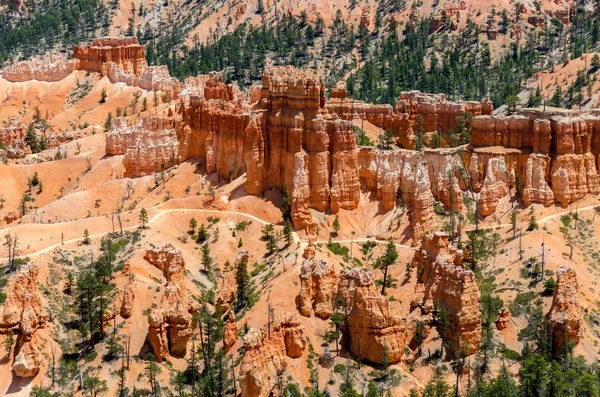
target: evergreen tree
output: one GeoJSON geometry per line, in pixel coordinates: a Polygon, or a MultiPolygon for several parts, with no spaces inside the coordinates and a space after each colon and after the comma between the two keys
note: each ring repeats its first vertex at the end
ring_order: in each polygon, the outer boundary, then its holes
{"type": "Polygon", "coordinates": [[[201,249],[202,258],[201,260],[203,267],[203,272],[208,273],[210,269],[211,264],[213,263],[213,259],[210,255],[210,250],[208,246],[208,244],[204,244],[201,249]]]}
{"type": "Polygon", "coordinates": [[[238,310],[244,307],[248,304],[248,300],[250,292],[250,276],[248,272],[247,262],[244,256],[237,264],[236,273],[237,295],[237,308],[238,310]]]}
{"type": "Polygon", "coordinates": [[[390,266],[394,265],[399,256],[396,246],[392,237],[389,237],[385,252],[382,256],[378,258],[375,264],[375,267],[383,272],[383,278],[381,294],[385,296],[385,291],[391,280],[388,276],[388,271],[390,266]]]}
{"type": "Polygon", "coordinates": [[[283,232],[285,242],[288,247],[293,241],[293,230],[290,222],[289,219],[285,221],[285,224],[283,232]]]}
{"type": "Polygon", "coordinates": [[[145,208],[142,208],[140,211],[138,219],[142,224],[142,229],[145,229],[148,221],[148,214],[145,208]]]}

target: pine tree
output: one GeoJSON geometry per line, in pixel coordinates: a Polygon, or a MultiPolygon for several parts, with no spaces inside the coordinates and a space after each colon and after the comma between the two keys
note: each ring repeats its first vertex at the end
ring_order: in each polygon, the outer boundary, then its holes
{"type": "Polygon", "coordinates": [[[142,208],[140,211],[139,216],[139,220],[142,224],[142,229],[145,229],[148,221],[148,214],[145,208],[142,208]]]}
{"type": "Polygon", "coordinates": [[[210,267],[213,261],[213,259],[210,255],[210,251],[208,245],[209,244],[204,244],[201,249],[203,270],[205,273],[209,273],[210,267]]]}
{"type": "Polygon", "coordinates": [[[332,225],[333,230],[335,235],[337,236],[340,229],[340,227],[339,218],[336,216],[332,225]]]}
{"type": "Polygon", "coordinates": [[[195,232],[195,230],[198,224],[195,218],[191,218],[189,222],[190,229],[191,229],[193,235],[195,232]]]}
{"type": "Polygon", "coordinates": [[[237,295],[237,306],[238,310],[246,306],[248,302],[248,298],[250,291],[250,276],[248,272],[247,263],[246,259],[244,258],[237,263],[236,273],[237,295]]]}
{"type": "Polygon", "coordinates": [[[285,242],[288,247],[293,241],[293,232],[291,224],[289,220],[286,220],[283,232],[285,242]]]}
{"type": "Polygon", "coordinates": [[[396,246],[392,237],[389,237],[385,252],[382,256],[378,258],[375,264],[375,267],[383,272],[383,280],[381,294],[385,296],[385,288],[389,285],[391,280],[389,279],[388,274],[389,267],[395,264],[399,256],[396,246]]]}

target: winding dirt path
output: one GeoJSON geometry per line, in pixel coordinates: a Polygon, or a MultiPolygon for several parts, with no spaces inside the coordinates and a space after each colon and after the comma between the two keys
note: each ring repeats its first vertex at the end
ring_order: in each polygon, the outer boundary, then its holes
{"type": "MultiPolygon", "coordinates": [[[[271,223],[260,218],[250,214],[242,212],[227,210],[187,208],[160,209],[166,202],[150,208],[158,212],[148,220],[147,225],[150,225],[163,217],[173,213],[201,213],[210,214],[233,215],[244,217],[260,223],[266,225],[271,223]]],[[[63,245],[82,241],[85,237],[79,237],[52,244],[40,250],[21,255],[17,258],[23,258],[41,255],[49,252],[63,245]]],[[[356,239],[331,240],[333,242],[342,243],[351,243],[374,242],[377,244],[386,244],[387,240],[380,240],[372,238],[358,238],[356,239]]],[[[537,221],[539,225],[568,213],[572,213],[573,209],[570,209],[549,215],[537,221]]],[[[513,225],[509,223],[495,225],[483,226],[479,228],[486,230],[490,229],[511,227],[513,225]]],[[[308,241],[300,238],[297,232],[293,232],[294,243],[300,242],[302,247],[308,245],[308,241]]],[[[578,212],[600,208],[600,204],[578,208],[578,212]]],[[[102,237],[112,231],[106,230],[101,232],[90,235],[90,238],[102,237]]],[[[415,249],[412,246],[396,243],[396,247],[407,249],[415,249]]],[[[0,229],[0,232],[8,232],[19,225],[0,229]]],[[[25,224],[29,226],[34,225],[42,228],[53,224],[25,224]]],[[[139,228],[139,225],[123,228],[123,230],[133,230],[139,228]]],[[[330,239],[325,240],[317,240],[313,243],[327,243],[330,239]]],[[[72,223],[80,220],[61,222],[64,224],[72,223]]],[[[6,257],[1,257],[0,261],[8,260],[6,257]]],[[[103,216],[98,218],[108,218],[111,216],[103,216]]],[[[474,227],[470,227],[466,230],[474,230],[474,227]]]]}

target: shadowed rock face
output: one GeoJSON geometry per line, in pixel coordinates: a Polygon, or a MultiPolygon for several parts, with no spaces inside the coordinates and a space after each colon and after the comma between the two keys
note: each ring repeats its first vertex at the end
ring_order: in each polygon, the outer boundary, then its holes
{"type": "Polygon", "coordinates": [[[38,268],[34,265],[27,265],[20,270],[9,293],[6,301],[0,310],[0,333],[6,333],[12,330],[16,334],[17,338],[13,368],[15,375],[26,378],[35,376],[41,367],[43,360],[42,352],[40,348],[40,342],[35,334],[38,329],[44,327],[48,318],[37,283],[38,268]]]}
{"type": "Polygon", "coordinates": [[[447,311],[451,327],[446,327],[445,336],[450,343],[453,351],[465,354],[472,354],[479,348],[481,341],[480,293],[477,286],[474,273],[462,267],[462,251],[456,249],[449,245],[447,235],[438,233],[426,235],[421,242],[421,247],[415,252],[414,265],[420,275],[411,305],[424,314],[433,313],[438,305],[443,307],[447,311]]]}
{"type": "Polygon", "coordinates": [[[154,249],[146,251],[145,260],[162,270],[167,282],[160,304],[152,310],[148,318],[149,326],[147,338],[152,348],[157,361],[161,362],[170,354],[176,357],[185,356],[187,342],[191,336],[191,314],[199,308],[189,295],[184,283],[185,279],[184,271],[185,265],[181,252],[176,250],[172,245],[168,244],[164,248],[154,249]]]}
{"type": "Polygon", "coordinates": [[[557,272],[557,284],[554,293],[551,307],[546,316],[548,322],[549,334],[549,339],[552,346],[553,355],[558,356],[565,353],[568,344],[577,345],[580,338],[581,316],[581,310],[579,300],[577,296],[578,288],[578,284],[575,271],[567,266],[561,266],[557,272]]]}

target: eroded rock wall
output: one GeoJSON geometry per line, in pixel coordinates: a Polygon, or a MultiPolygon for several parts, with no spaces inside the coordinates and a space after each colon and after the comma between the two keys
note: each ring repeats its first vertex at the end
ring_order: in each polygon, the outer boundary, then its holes
{"type": "Polygon", "coordinates": [[[297,228],[305,228],[312,224],[309,207],[321,211],[357,208],[359,200],[359,184],[355,136],[351,123],[333,115],[325,108],[324,85],[314,74],[290,68],[281,67],[267,70],[263,76],[260,101],[256,105],[257,114],[253,118],[246,132],[244,155],[248,176],[246,190],[251,194],[259,195],[269,187],[288,188],[292,198],[292,217],[297,228]]]}
{"type": "Polygon", "coordinates": [[[110,63],[114,63],[120,70],[127,74],[131,74],[139,77],[147,66],[144,51],[144,47],[140,45],[136,37],[130,37],[118,38],[106,37],[93,40],[91,46],[74,46],[74,57],[77,62],[77,69],[98,72],[104,76],[108,75],[110,63]]]}
{"type": "Polygon", "coordinates": [[[10,65],[4,68],[1,73],[3,78],[10,82],[23,82],[33,80],[48,82],[54,82],[62,80],[75,70],[77,69],[77,63],[74,59],[66,62],[33,60],[18,62],[10,65]]]}
{"type": "Polygon", "coordinates": [[[125,154],[123,161],[125,169],[125,177],[138,177],[151,174],[165,170],[180,162],[179,151],[179,145],[174,120],[158,116],[148,116],[140,119],[131,127],[127,126],[125,119],[121,118],[113,120],[111,131],[107,133],[105,151],[108,155],[116,155],[125,154]]]}
{"type": "Polygon", "coordinates": [[[480,294],[476,281],[474,273],[462,267],[462,251],[456,249],[449,244],[447,235],[439,233],[430,233],[421,240],[421,245],[415,253],[413,265],[417,267],[419,278],[411,305],[424,314],[435,313],[436,308],[440,306],[446,310],[451,325],[444,330],[445,337],[449,342],[453,352],[469,355],[475,352],[481,344],[481,331],[480,294]]]}
{"type": "Polygon", "coordinates": [[[239,375],[239,382],[242,397],[266,397],[272,394],[273,390],[277,383],[279,376],[288,365],[289,358],[297,358],[302,355],[306,345],[304,334],[304,328],[298,320],[295,314],[289,313],[283,313],[276,317],[269,338],[269,331],[263,328],[252,328],[243,338],[245,353],[240,366],[239,375]]]}
{"type": "Polygon", "coordinates": [[[43,328],[48,320],[48,316],[42,298],[42,294],[39,290],[37,281],[38,269],[35,265],[26,265],[20,269],[16,276],[11,289],[4,304],[0,309],[0,333],[15,332],[17,339],[14,354],[13,371],[16,376],[26,378],[35,376],[39,371],[43,362],[42,345],[35,333],[39,328],[43,328]]]}
{"type": "Polygon", "coordinates": [[[167,282],[159,305],[151,310],[148,320],[149,324],[147,339],[151,346],[157,362],[161,362],[170,355],[177,357],[183,357],[186,352],[187,342],[192,335],[191,322],[191,313],[198,311],[198,306],[189,294],[185,285],[185,264],[181,252],[176,250],[172,245],[168,244],[162,248],[154,249],[146,251],[145,260],[162,270],[167,282]]]}
{"type": "Polygon", "coordinates": [[[247,104],[243,101],[238,99],[224,100],[223,96],[229,98],[229,91],[233,96],[233,89],[221,82],[210,80],[206,82],[205,97],[191,96],[188,104],[181,103],[180,112],[182,116],[182,132],[179,143],[179,155],[184,159],[195,157],[206,157],[206,169],[209,173],[218,172],[220,176],[229,180],[236,178],[244,172],[244,163],[243,159],[244,147],[244,132],[250,121],[250,113],[247,104]]]}
{"type": "Polygon", "coordinates": [[[546,315],[548,323],[548,333],[549,339],[552,349],[553,355],[558,356],[568,353],[565,349],[572,347],[579,343],[580,338],[581,318],[581,309],[578,296],[578,285],[576,273],[573,269],[567,266],[561,266],[557,271],[557,282],[550,310],[546,315]],[[571,343],[570,347],[566,345],[571,343]]]}

